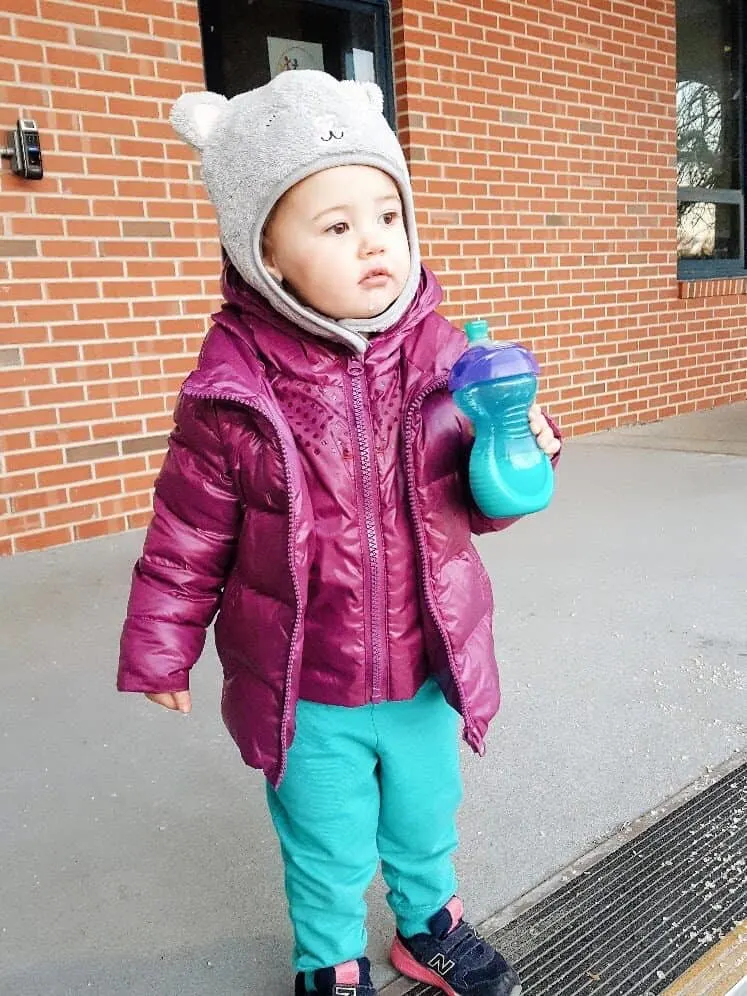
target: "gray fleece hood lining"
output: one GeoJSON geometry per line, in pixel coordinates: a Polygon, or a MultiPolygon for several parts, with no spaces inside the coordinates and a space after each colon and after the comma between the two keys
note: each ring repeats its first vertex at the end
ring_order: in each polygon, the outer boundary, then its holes
{"type": "Polygon", "coordinates": [[[277,196],[268,197],[260,209],[252,246],[257,273],[267,289],[280,298],[292,309],[296,309],[312,322],[328,329],[331,333],[350,332],[363,339],[361,352],[367,347],[367,336],[392,326],[409,306],[415,294],[420,278],[420,260],[417,248],[417,239],[411,241],[410,232],[416,230],[416,220],[412,211],[412,201],[407,199],[400,187],[400,178],[392,174],[389,162],[378,155],[347,153],[332,157],[320,169],[349,165],[363,165],[377,168],[388,174],[397,185],[402,202],[405,224],[410,244],[410,255],[411,263],[407,281],[401,293],[384,313],[367,319],[334,320],[314,310],[291,294],[271,275],[264,264],[262,253],[263,232],[269,215],[282,196],[296,184],[317,171],[300,170],[300,175],[289,177],[277,196]],[[413,258],[413,241],[415,245],[415,258],[413,258]]]}

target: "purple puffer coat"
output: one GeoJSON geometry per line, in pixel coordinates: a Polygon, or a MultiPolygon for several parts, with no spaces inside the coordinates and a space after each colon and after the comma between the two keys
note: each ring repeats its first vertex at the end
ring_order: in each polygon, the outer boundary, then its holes
{"type": "MultiPolygon", "coordinates": [[[[320,484],[304,470],[297,441],[270,382],[258,344],[269,342],[292,357],[293,368],[308,381],[323,375],[325,394],[350,398],[347,447],[330,446],[323,456],[342,502],[350,491],[370,534],[369,558],[338,555],[330,569],[350,592],[367,592],[369,608],[387,600],[377,591],[376,534],[382,527],[373,492],[364,501],[366,468],[378,450],[365,389],[366,356],[356,359],[347,348],[300,333],[243,284],[238,290],[227,282],[227,305],[215,316],[197,367],[182,387],[166,459],[155,486],[154,515],[134,576],[122,638],[118,686],[123,691],[158,692],[187,689],[189,671],[203,649],[206,631],[219,608],[214,637],[224,672],[222,715],[247,764],[262,769],[273,784],[280,784],[293,737],[306,629],[312,640],[313,620],[306,618],[317,541],[313,509],[322,496],[309,492],[320,484]],[[356,477],[342,461],[357,453],[356,477]],[[360,416],[352,410],[357,396],[360,400],[360,416]]],[[[485,520],[472,504],[465,477],[472,430],[446,391],[449,370],[466,345],[463,334],[434,312],[442,296],[434,277],[425,269],[418,296],[395,328],[383,334],[396,346],[400,454],[388,457],[401,468],[409,515],[407,536],[414,537],[418,576],[412,588],[419,599],[427,666],[464,719],[464,739],[481,754],[485,732],[500,702],[492,632],[493,604],[489,580],[471,540],[471,533],[503,528],[513,520],[485,520]]],[[[352,660],[366,630],[365,657],[375,650],[376,623],[327,606],[323,625],[352,660]]],[[[333,701],[358,706],[358,699],[338,689],[333,701]]],[[[398,549],[395,528],[388,556],[398,549]]],[[[374,682],[369,701],[382,697],[374,682]]],[[[378,398],[385,410],[393,399],[378,398]]],[[[378,631],[388,632],[385,617],[378,631]]],[[[359,530],[354,540],[360,555],[359,530]]]]}

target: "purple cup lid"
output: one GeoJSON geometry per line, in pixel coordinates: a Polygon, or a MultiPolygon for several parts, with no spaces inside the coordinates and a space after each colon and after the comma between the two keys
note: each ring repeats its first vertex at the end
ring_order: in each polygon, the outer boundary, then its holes
{"type": "Polygon", "coordinates": [[[484,342],[486,344],[476,344],[470,347],[461,355],[452,368],[449,379],[449,389],[451,393],[475,383],[507,378],[530,373],[535,376],[539,373],[539,366],[533,354],[526,348],[517,343],[484,342]]]}

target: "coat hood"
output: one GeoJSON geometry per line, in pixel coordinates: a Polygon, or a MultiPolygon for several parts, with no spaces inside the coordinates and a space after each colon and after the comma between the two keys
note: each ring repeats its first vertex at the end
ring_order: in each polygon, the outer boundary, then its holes
{"type": "MultiPolygon", "coordinates": [[[[183,392],[194,396],[207,395],[246,401],[265,401],[264,408],[273,409],[274,403],[257,354],[252,329],[268,330],[276,337],[287,336],[287,351],[289,356],[299,351],[308,356],[321,351],[342,356],[357,355],[357,351],[347,344],[324,340],[302,329],[280,314],[256,291],[246,283],[228,259],[223,270],[222,287],[225,302],[221,310],[211,316],[214,323],[203,344],[196,369],[189,375],[183,386],[183,392]]],[[[401,339],[411,334],[417,335],[423,321],[431,316],[437,319],[436,310],[444,296],[435,274],[422,266],[419,285],[412,303],[399,320],[365,345],[368,350],[375,341],[383,346],[385,341],[401,339]]]]}

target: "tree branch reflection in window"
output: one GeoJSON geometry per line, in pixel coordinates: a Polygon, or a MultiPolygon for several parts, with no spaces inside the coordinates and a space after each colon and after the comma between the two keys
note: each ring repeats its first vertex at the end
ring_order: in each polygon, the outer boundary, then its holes
{"type": "MultiPolygon", "coordinates": [[[[677,148],[677,182],[679,187],[715,189],[724,186],[723,168],[724,156],[721,100],[716,90],[707,84],[689,80],[678,82],[676,94],[677,148]]],[[[716,204],[703,201],[679,201],[678,206],[678,256],[693,258],[713,258],[715,250],[716,204]]]]}

